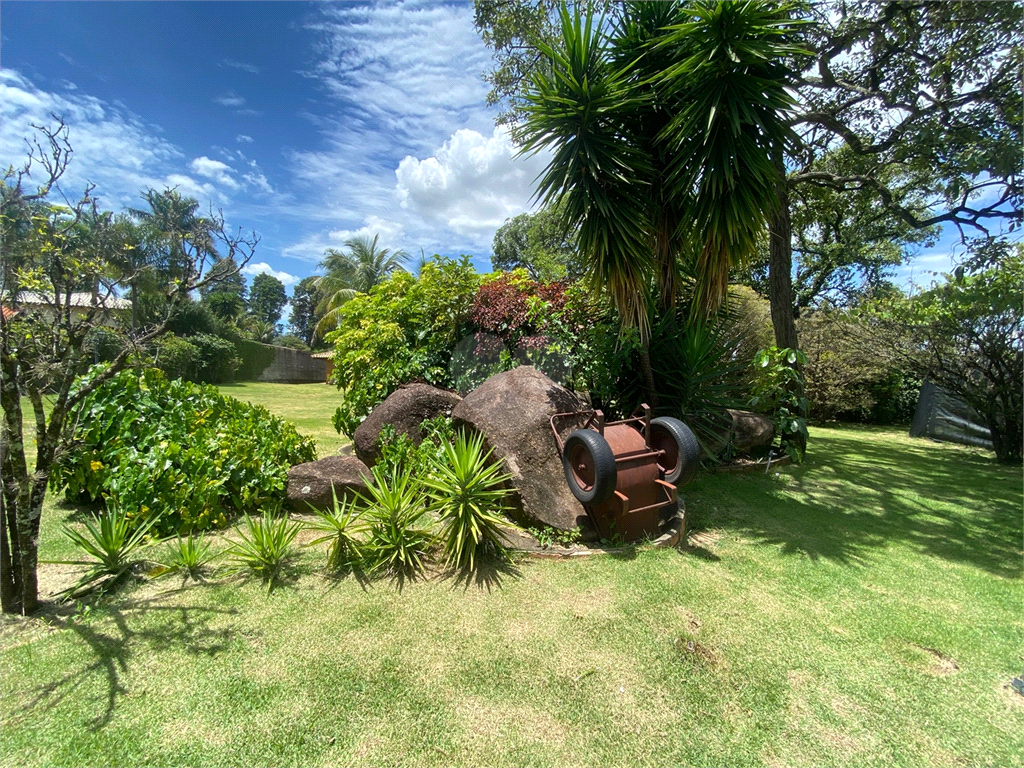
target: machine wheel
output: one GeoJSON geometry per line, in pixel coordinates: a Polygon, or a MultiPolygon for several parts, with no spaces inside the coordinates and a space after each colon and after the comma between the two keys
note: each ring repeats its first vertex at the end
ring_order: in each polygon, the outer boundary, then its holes
{"type": "Polygon", "coordinates": [[[562,459],[566,480],[575,498],[585,505],[598,505],[608,500],[614,493],[617,482],[617,469],[614,455],[610,446],[603,436],[594,430],[580,429],[570,434],[564,444],[562,459]]]}
{"type": "Polygon", "coordinates": [[[651,420],[650,444],[653,450],[665,450],[665,454],[659,461],[659,465],[664,473],[665,481],[680,487],[684,486],[696,476],[700,461],[700,446],[693,433],[685,423],[672,417],[659,417],[651,420]]]}

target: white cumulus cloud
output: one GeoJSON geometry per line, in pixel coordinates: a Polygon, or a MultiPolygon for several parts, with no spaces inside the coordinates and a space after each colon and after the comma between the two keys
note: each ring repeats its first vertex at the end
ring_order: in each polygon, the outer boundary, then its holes
{"type": "Polygon", "coordinates": [[[429,221],[441,223],[454,232],[475,240],[493,233],[505,220],[526,210],[533,191],[533,182],[543,163],[542,157],[515,158],[517,150],[506,129],[499,127],[488,138],[473,130],[463,129],[455,132],[434,155],[421,160],[411,156],[404,157],[396,171],[397,182],[396,191],[401,207],[429,221]]]}
{"type": "Polygon", "coordinates": [[[250,263],[241,269],[242,273],[250,276],[254,276],[260,274],[268,274],[280,280],[285,286],[289,286],[299,282],[300,278],[283,271],[274,270],[268,263],[264,262],[254,263],[250,263]]]}
{"type": "Polygon", "coordinates": [[[206,178],[212,179],[218,183],[233,189],[238,189],[240,185],[233,177],[234,170],[225,163],[203,156],[193,160],[190,164],[190,169],[195,173],[206,178]]]}

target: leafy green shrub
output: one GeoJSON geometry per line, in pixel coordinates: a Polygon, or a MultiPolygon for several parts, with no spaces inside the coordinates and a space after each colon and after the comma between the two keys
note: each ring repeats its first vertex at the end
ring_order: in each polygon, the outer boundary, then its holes
{"type": "Polygon", "coordinates": [[[177,536],[174,540],[167,542],[167,549],[164,558],[158,562],[164,567],[166,574],[180,573],[194,580],[200,580],[203,569],[212,559],[209,552],[211,544],[202,533],[198,535],[177,536]]]}
{"type": "Polygon", "coordinates": [[[454,443],[445,443],[442,457],[435,461],[432,473],[420,481],[428,488],[432,501],[432,509],[438,514],[445,559],[450,566],[474,568],[476,555],[486,552],[502,557],[507,556],[507,547],[502,538],[501,527],[508,524],[501,515],[505,490],[503,485],[512,476],[501,472],[500,464],[488,462],[492,452],[483,453],[483,436],[479,434],[469,439],[461,430],[454,443]]]}
{"type": "Polygon", "coordinates": [[[226,525],[229,515],[261,509],[278,509],[283,502],[289,466],[316,459],[313,439],[299,436],[293,426],[270,414],[266,409],[220,395],[214,387],[167,380],[160,371],[150,369],[139,375],[130,370],[119,373],[83,402],[75,435],[76,449],[59,459],[51,479],[54,489],[64,489],[69,496],[103,500],[123,511],[134,526],[158,517],[160,533],[182,533],[226,525]]]}
{"type": "Polygon", "coordinates": [[[421,477],[429,473],[436,462],[444,456],[445,447],[455,439],[455,429],[451,420],[443,415],[424,420],[419,427],[423,438],[418,447],[409,436],[403,433],[397,434],[392,425],[384,425],[378,438],[380,456],[377,463],[385,467],[408,472],[415,477],[421,477]]]}
{"type": "Polygon", "coordinates": [[[236,348],[233,342],[215,335],[201,333],[190,337],[188,341],[198,349],[198,356],[193,381],[201,383],[217,384],[231,381],[241,362],[236,353],[236,348]]]}
{"type": "Polygon", "coordinates": [[[318,519],[308,524],[311,529],[325,532],[324,536],[319,537],[308,543],[309,547],[326,541],[330,542],[327,565],[329,570],[335,571],[358,566],[365,559],[364,547],[361,536],[366,532],[367,527],[359,518],[358,510],[355,503],[350,500],[339,501],[332,485],[333,507],[328,511],[313,508],[318,519]]]}
{"type": "Polygon", "coordinates": [[[186,339],[169,332],[154,343],[155,366],[162,370],[168,379],[183,379],[187,381],[192,381],[198,364],[199,356],[199,349],[186,339]]]}
{"type": "Polygon", "coordinates": [[[198,333],[187,338],[182,338],[169,334],[158,340],[155,345],[157,367],[172,379],[178,378],[193,382],[217,384],[230,381],[240,364],[233,342],[208,334],[198,333]]]}
{"type": "Polygon", "coordinates": [[[370,536],[366,546],[367,560],[372,570],[400,577],[412,576],[424,569],[427,553],[435,539],[426,514],[423,495],[418,483],[409,472],[383,468],[376,464],[373,469],[374,483],[370,486],[367,513],[370,519],[370,536]]]}
{"type": "Polygon", "coordinates": [[[467,256],[457,260],[436,257],[424,265],[417,278],[406,272],[397,272],[377,285],[367,294],[360,294],[346,303],[339,312],[339,328],[326,337],[335,347],[333,380],[344,394],[344,404],[336,411],[333,421],[335,428],[350,437],[369,412],[403,383],[420,378],[434,384],[450,385],[450,365],[452,350],[469,329],[469,311],[480,279],[467,256]]]}
{"type": "Polygon", "coordinates": [[[242,540],[229,547],[226,553],[232,563],[232,570],[239,572],[249,572],[262,578],[269,590],[273,589],[280,577],[282,568],[286,565],[292,553],[291,546],[301,527],[300,523],[290,521],[286,515],[273,516],[267,511],[262,517],[252,518],[247,513],[244,517],[244,527],[235,527],[242,540]]]}
{"type": "Polygon", "coordinates": [[[90,519],[85,520],[86,533],[64,526],[63,533],[90,559],[60,562],[64,564],[88,566],[88,570],[73,587],[64,594],[72,595],[104,579],[114,582],[139,560],[136,553],[146,544],[146,537],[150,530],[158,521],[159,517],[152,517],[141,525],[134,525],[122,509],[112,505],[97,516],[95,523],[90,519]]]}
{"type": "Polygon", "coordinates": [[[771,415],[781,446],[796,461],[802,461],[808,435],[806,417],[808,403],[803,394],[803,384],[800,368],[808,363],[803,351],[770,347],[759,352],[754,362],[757,377],[749,405],[757,411],[771,415]]]}

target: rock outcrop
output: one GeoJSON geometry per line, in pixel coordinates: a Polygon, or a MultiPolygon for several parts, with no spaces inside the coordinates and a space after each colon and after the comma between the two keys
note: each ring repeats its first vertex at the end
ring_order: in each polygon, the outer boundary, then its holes
{"type": "Polygon", "coordinates": [[[357,492],[365,496],[372,477],[371,472],[364,463],[355,457],[345,456],[332,456],[327,458],[293,466],[288,470],[287,498],[290,507],[293,511],[301,513],[311,513],[310,506],[323,510],[333,509],[332,485],[339,501],[346,499],[355,499],[357,492]]]}
{"type": "Polygon", "coordinates": [[[423,421],[442,415],[448,416],[461,399],[457,394],[420,383],[403,385],[377,406],[355,431],[353,440],[356,456],[368,466],[373,467],[379,458],[378,438],[384,426],[390,424],[398,434],[407,434],[417,446],[422,440],[420,426],[423,421]]]}
{"type": "MultiPolygon", "coordinates": [[[[560,455],[552,433],[549,420],[552,414],[580,410],[589,407],[573,393],[557,384],[531,366],[522,366],[491,377],[464,398],[451,413],[455,424],[483,434],[486,446],[492,449],[494,458],[503,460],[507,471],[512,474],[513,491],[509,496],[512,516],[523,525],[544,525],[568,531],[577,527],[590,528],[586,512],[570,491],[565,479],[560,455]]],[[[565,419],[559,424],[563,437],[582,424],[565,419]]]]}

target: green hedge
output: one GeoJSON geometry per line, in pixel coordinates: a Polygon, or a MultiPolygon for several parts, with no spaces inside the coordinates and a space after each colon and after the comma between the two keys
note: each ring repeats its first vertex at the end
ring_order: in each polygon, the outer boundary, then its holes
{"type": "Polygon", "coordinates": [[[243,339],[238,339],[234,341],[241,363],[235,374],[235,380],[240,381],[256,381],[266,368],[273,364],[275,357],[274,348],[254,341],[243,339]]]}

